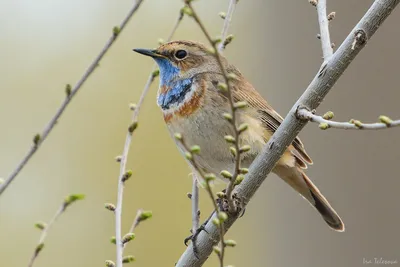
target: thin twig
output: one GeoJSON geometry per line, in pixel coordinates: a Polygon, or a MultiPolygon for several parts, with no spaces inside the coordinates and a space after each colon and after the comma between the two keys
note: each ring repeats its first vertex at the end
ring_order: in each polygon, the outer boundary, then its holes
{"type": "MultiPolygon", "coordinates": [[[[398,4],[400,0],[376,0],[367,12],[347,37],[329,61],[322,64],[324,65],[311,82],[306,90],[289,112],[278,129],[273,135],[264,147],[262,152],[258,155],[251,165],[247,176],[240,185],[235,188],[235,192],[242,201],[243,208],[247,205],[280,158],[286,149],[293,141],[308,121],[297,118],[296,113],[299,107],[306,107],[310,110],[316,109],[346,69],[372,36],[398,4]],[[356,35],[362,33],[356,45],[352,50],[352,44],[356,35]]],[[[212,252],[214,246],[219,238],[219,229],[210,222],[205,225],[205,231],[200,233],[197,238],[197,245],[199,249],[194,255],[192,243],[183,253],[175,266],[178,267],[197,267],[202,266],[212,252]]],[[[239,216],[229,216],[224,225],[226,232],[235,222],[239,216]]],[[[214,213],[210,221],[218,216],[214,213]]]]}
{"type": "Polygon", "coordinates": [[[55,223],[59,217],[63,214],[69,205],[78,200],[84,199],[84,195],[78,194],[72,194],[66,198],[60,207],[52,218],[48,224],[38,223],[37,222],[36,227],[42,230],[42,232],[37,245],[33,254],[28,264],[28,267],[32,267],[35,261],[39,254],[43,249],[45,240],[50,229],[55,223]]]}
{"type": "Polygon", "coordinates": [[[0,186],[0,196],[10,184],[16,177],[32,157],[38,149],[46,139],[57,123],[74,96],[75,96],[85,82],[98,66],[100,61],[111,47],[121,32],[125,27],[135,12],[137,11],[143,0],[136,0],[133,6],[126,16],[122,22],[119,27],[114,27],[112,35],[106,43],[102,50],[90,65],[81,78],[72,89],[68,84],[66,90],[67,95],[63,102],[53,117],[46,126],[40,135],[38,133],[34,139],[34,143],[28,152],[14,170],[4,182],[0,186]]]}
{"type": "Polygon", "coordinates": [[[326,0],[318,0],[317,7],[318,18],[320,29],[320,36],[323,54],[324,61],[326,61],[332,56],[333,52],[329,31],[329,22],[327,17],[326,6],[326,0]]]}
{"type": "MultiPolygon", "coordinates": [[[[136,129],[137,125],[137,121],[140,109],[149,90],[151,85],[155,79],[159,75],[157,70],[155,65],[146,83],[139,100],[138,104],[134,107],[134,111],[132,117],[131,122],[126,138],[125,143],[121,157],[119,158],[120,162],[120,171],[118,183],[118,187],[117,200],[115,208],[115,227],[116,249],[116,267],[122,267],[123,255],[123,246],[121,241],[122,237],[122,206],[123,196],[124,182],[124,178],[129,172],[126,171],[126,164],[129,150],[132,138],[132,132],[136,129]]],[[[180,12],[179,16],[169,36],[168,35],[168,40],[172,39],[172,38],[178,27],[183,18],[183,14],[184,13],[180,12]]]]}
{"type": "Polygon", "coordinates": [[[221,54],[225,48],[227,44],[226,42],[228,35],[229,29],[233,14],[235,10],[238,0],[230,0],[227,13],[225,17],[224,22],[223,28],[221,34],[221,40],[222,40],[218,46],[218,50],[221,54]]]}
{"type": "Polygon", "coordinates": [[[379,118],[381,122],[373,123],[363,123],[358,120],[352,120],[349,122],[338,122],[326,119],[321,116],[316,115],[309,111],[305,109],[299,109],[297,113],[298,116],[309,121],[319,123],[319,127],[324,130],[331,128],[350,130],[374,130],[387,129],[392,127],[396,127],[400,126],[400,120],[392,120],[386,116],[380,116],[379,118]]]}
{"type": "Polygon", "coordinates": [[[234,172],[228,184],[226,191],[226,198],[228,205],[228,209],[231,214],[237,211],[237,207],[235,205],[232,194],[234,186],[236,179],[240,173],[240,163],[241,159],[240,146],[239,141],[240,133],[236,125],[237,119],[236,109],[230,84],[230,77],[229,79],[227,71],[223,65],[221,56],[218,51],[216,43],[211,37],[196,12],[193,8],[190,0],[185,0],[185,2],[192,12],[192,16],[201,29],[204,34],[209,42],[212,46],[214,50],[214,54],[221,71],[226,87],[227,96],[228,100],[231,110],[231,118],[228,120],[231,122],[234,134],[234,148],[236,152],[235,155],[235,167],[234,172]]]}
{"type": "Polygon", "coordinates": [[[192,234],[195,234],[197,230],[199,227],[200,222],[199,209],[199,192],[197,175],[196,173],[192,173],[192,191],[190,199],[191,199],[192,207],[192,234]]]}

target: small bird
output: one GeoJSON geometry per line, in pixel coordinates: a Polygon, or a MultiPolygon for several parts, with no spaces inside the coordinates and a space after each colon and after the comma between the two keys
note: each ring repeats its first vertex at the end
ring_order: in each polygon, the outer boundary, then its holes
{"type": "MultiPolygon", "coordinates": [[[[196,158],[196,162],[205,172],[218,174],[223,170],[234,171],[234,159],[224,138],[227,135],[233,135],[232,125],[221,115],[231,110],[226,93],[218,89],[218,84],[225,81],[219,65],[215,57],[207,47],[197,42],[180,40],[163,44],[156,49],[134,49],[134,51],[153,58],[159,66],[160,74],[160,81],[156,104],[161,108],[165,122],[172,136],[176,133],[182,133],[187,144],[200,146],[201,152],[196,158]]],[[[248,167],[260,152],[281,123],[283,119],[254,88],[244,77],[235,66],[231,64],[221,55],[223,66],[228,73],[232,73],[235,78],[230,83],[231,92],[235,102],[245,101],[249,107],[237,111],[237,126],[246,122],[249,126],[247,131],[240,135],[239,143],[249,145],[252,149],[241,157],[241,167],[248,167]]],[[[303,171],[313,162],[306,152],[300,139],[296,138],[283,155],[272,171],[299,193],[317,210],[328,225],[336,231],[344,231],[344,225],[341,219],[318,189],[303,171]]],[[[183,154],[185,149],[177,142],[178,147],[183,154]]]]}

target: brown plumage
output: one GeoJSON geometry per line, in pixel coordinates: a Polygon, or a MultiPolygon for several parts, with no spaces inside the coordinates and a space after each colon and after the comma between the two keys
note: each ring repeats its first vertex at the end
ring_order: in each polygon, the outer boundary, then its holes
{"type": "MultiPolygon", "coordinates": [[[[160,88],[158,96],[158,102],[163,112],[166,123],[171,134],[178,132],[183,134],[188,145],[198,145],[202,148],[196,162],[207,172],[218,173],[222,170],[234,171],[234,160],[224,139],[225,134],[232,134],[231,125],[223,118],[222,114],[230,110],[229,102],[226,95],[217,88],[218,83],[225,81],[214,55],[210,54],[205,46],[196,42],[186,41],[175,41],[162,45],[156,50],[148,50],[140,49],[136,51],[154,58],[160,67],[160,88]]],[[[282,118],[253,87],[244,77],[235,66],[229,64],[226,59],[222,57],[223,64],[228,73],[233,73],[238,77],[230,82],[234,101],[244,101],[248,103],[248,108],[237,113],[237,124],[245,123],[249,124],[249,130],[241,134],[239,143],[250,145],[251,151],[243,155],[241,163],[243,167],[248,167],[261,151],[263,147],[282,122],[282,118]]],[[[306,175],[304,171],[312,161],[306,152],[303,144],[300,139],[296,138],[272,170],[289,185],[300,194],[316,209],[331,228],[338,231],[344,231],[344,223],[322,194],[306,175]]],[[[183,148],[178,143],[178,147],[184,152],[183,148]]]]}

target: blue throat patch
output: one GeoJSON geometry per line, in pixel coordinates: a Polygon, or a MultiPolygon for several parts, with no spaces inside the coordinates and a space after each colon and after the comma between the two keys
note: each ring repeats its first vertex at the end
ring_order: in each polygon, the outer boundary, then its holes
{"type": "Polygon", "coordinates": [[[174,81],[174,78],[179,74],[180,70],[171,63],[168,59],[160,58],[154,58],[159,66],[160,70],[160,87],[164,86],[168,88],[167,92],[159,94],[158,100],[157,101],[159,106],[163,109],[169,109],[171,105],[181,103],[184,99],[187,93],[190,91],[192,83],[192,79],[186,79],[174,81]]]}

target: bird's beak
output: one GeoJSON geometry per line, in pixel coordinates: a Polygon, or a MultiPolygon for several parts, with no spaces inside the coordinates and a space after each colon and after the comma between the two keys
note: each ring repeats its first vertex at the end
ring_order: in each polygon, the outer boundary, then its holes
{"type": "Polygon", "coordinates": [[[132,50],[143,55],[149,56],[155,58],[164,58],[166,57],[157,52],[157,50],[146,49],[142,49],[138,48],[139,49],[134,49],[132,50]]]}

